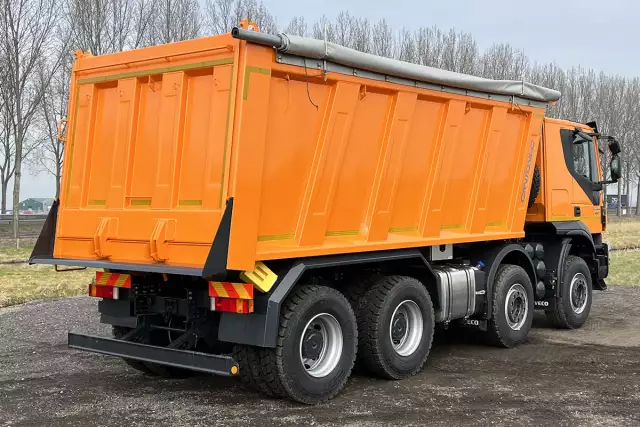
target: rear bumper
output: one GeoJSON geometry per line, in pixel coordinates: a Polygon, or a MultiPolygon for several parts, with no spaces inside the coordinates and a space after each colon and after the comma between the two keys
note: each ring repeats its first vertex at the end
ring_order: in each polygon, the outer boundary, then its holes
{"type": "Polygon", "coordinates": [[[232,357],[224,355],[215,355],[198,352],[149,345],[115,339],[70,333],[68,333],[68,344],[70,348],[140,361],[153,363],[224,376],[233,376],[237,374],[239,367],[237,362],[232,357]]]}

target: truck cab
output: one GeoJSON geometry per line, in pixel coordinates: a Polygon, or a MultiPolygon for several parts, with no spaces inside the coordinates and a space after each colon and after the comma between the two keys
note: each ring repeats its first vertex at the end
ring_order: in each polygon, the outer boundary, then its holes
{"type": "MultiPolygon", "coordinates": [[[[615,138],[598,134],[596,123],[583,124],[552,118],[545,118],[543,124],[543,133],[537,156],[536,167],[540,172],[540,189],[532,188],[532,192],[537,191],[527,213],[525,228],[530,237],[543,239],[540,233],[558,237],[555,244],[547,239],[547,247],[579,255],[589,264],[595,289],[606,289],[604,280],[608,274],[608,245],[602,241],[602,233],[606,230],[607,218],[604,190],[606,185],[617,182],[620,176],[620,147],[615,138]],[[606,179],[601,165],[605,164],[605,156],[610,158],[609,170],[610,178],[606,179]],[[607,151],[600,148],[599,143],[607,143],[607,151]]],[[[554,253],[553,257],[564,258],[560,255],[554,253]]],[[[561,264],[557,272],[561,274],[561,264]]]]}
{"type": "MultiPolygon", "coordinates": [[[[542,143],[539,148],[536,164],[543,176],[539,193],[527,214],[527,222],[555,222],[580,221],[592,234],[597,235],[606,229],[606,211],[603,193],[605,184],[601,166],[605,152],[600,150],[598,145],[599,137],[594,129],[586,125],[557,119],[545,118],[542,143]]],[[[609,144],[610,149],[612,182],[619,178],[619,147],[613,139],[609,144]]]]}

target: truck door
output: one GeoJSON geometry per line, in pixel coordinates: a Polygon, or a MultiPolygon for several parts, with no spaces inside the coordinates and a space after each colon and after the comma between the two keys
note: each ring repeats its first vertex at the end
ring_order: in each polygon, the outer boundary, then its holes
{"type": "Polygon", "coordinates": [[[545,161],[550,204],[547,211],[547,221],[582,221],[592,233],[600,233],[602,229],[601,219],[602,199],[601,191],[598,186],[593,184],[601,180],[598,151],[596,147],[597,143],[595,139],[590,137],[585,138],[577,135],[575,127],[566,126],[564,122],[549,121],[545,129],[546,150],[545,161]]]}
{"type": "Polygon", "coordinates": [[[595,138],[588,138],[577,133],[575,129],[561,129],[561,138],[565,160],[570,173],[573,177],[572,188],[572,205],[574,218],[585,223],[592,233],[602,232],[601,215],[602,194],[598,186],[594,186],[600,179],[599,161],[595,138]]]}

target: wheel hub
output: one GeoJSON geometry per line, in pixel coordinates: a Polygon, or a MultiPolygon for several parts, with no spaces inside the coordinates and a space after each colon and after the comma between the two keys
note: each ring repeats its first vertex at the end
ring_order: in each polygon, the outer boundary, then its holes
{"type": "Polygon", "coordinates": [[[512,322],[517,323],[523,319],[524,313],[524,302],[521,296],[514,294],[511,298],[509,305],[509,314],[508,312],[509,317],[512,322]]]}
{"type": "Polygon", "coordinates": [[[305,371],[312,377],[319,378],[329,375],[335,368],[338,364],[343,350],[343,338],[341,326],[336,318],[332,315],[328,313],[320,313],[313,317],[306,325],[300,337],[299,352],[300,361],[305,371]]]}
{"type": "Polygon", "coordinates": [[[585,309],[587,304],[588,294],[588,287],[587,283],[586,278],[582,273],[577,273],[572,279],[570,286],[570,299],[572,310],[577,314],[581,314],[585,309]]]}
{"type": "Polygon", "coordinates": [[[302,354],[303,358],[312,359],[318,359],[322,351],[324,343],[324,338],[317,324],[315,327],[306,331],[303,339],[302,350],[302,354]]]}
{"type": "Polygon", "coordinates": [[[510,328],[514,330],[520,330],[525,323],[527,318],[529,308],[528,307],[528,299],[527,294],[524,288],[521,284],[515,283],[509,290],[506,297],[505,306],[505,314],[507,322],[510,328]]]}
{"type": "Polygon", "coordinates": [[[392,329],[391,334],[394,344],[398,344],[405,335],[407,331],[407,321],[406,316],[402,311],[401,313],[397,313],[392,322],[392,329]]]}
{"type": "Polygon", "coordinates": [[[405,300],[398,305],[393,312],[389,326],[389,336],[393,348],[396,353],[401,356],[408,356],[414,353],[420,345],[423,333],[423,319],[421,310],[414,300],[405,300]]]}

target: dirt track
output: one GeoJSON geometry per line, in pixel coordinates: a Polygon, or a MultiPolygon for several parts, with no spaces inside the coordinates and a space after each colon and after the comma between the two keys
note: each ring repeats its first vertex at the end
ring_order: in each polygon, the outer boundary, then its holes
{"type": "Polygon", "coordinates": [[[528,343],[512,350],[495,349],[449,334],[440,335],[425,369],[415,377],[398,383],[357,376],[351,379],[343,393],[330,403],[314,407],[307,407],[284,401],[270,400],[242,389],[234,379],[203,376],[188,380],[162,380],[137,373],[116,359],[66,349],[66,330],[105,335],[110,331],[98,322],[95,299],[83,298],[34,303],[0,310],[0,426],[116,426],[169,425],[173,426],[318,425],[352,426],[369,425],[440,425],[445,426],[474,425],[571,425],[640,426],[640,287],[614,287],[607,293],[595,293],[591,321],[580,331],[559,331],[546,328],[543,321],[538,321],[528,343]]]}

